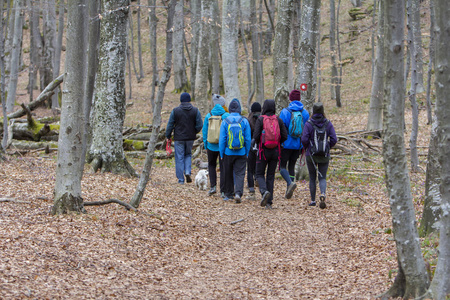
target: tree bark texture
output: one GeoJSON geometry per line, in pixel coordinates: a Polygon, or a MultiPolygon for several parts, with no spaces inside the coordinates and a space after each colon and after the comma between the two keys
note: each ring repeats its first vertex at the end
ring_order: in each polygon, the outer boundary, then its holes
{"type": "MultiPolygon", "coordinates": [[[[221,24],[220,9],[217,1],[214,1],[213,6],[213,20],[218,20],[212,23],[212,34],[210,42],[211,46],[210,48],[211,68],[211,93],[218,94],[224,94],[223,74],[221,67],[220,61],[221,53],[220,54],[221,24]]],[[[212,103],[210,100],[209,103],[212,109],[212,103]]]]}
{"type": "Polygon", "coordinates": [[[337,65],[337,61],[336,56],[337,58],[336,45],[336,21],[335,2],[334,0],[330,0],[330,45],[331,67],[331,99],[336,99],[336,107],[341,107],[340,94],[340,89],[337,88],[339,83],[337,65]]]}
{"type": "MultiPolygon", "coordinates": [[[[4,43],[3,38],[0,38],[0,94],[3,120],[8,120],[7,117],[6,99],[5,94],[5,68],[4,43]]],[[[3,136],[1,146],[1,152],[5,152],[7,147],[8,141],[8,122],[4,122],[5,124],[3,127],[3,136]]],[[[0,0],[0,13],[3,17],[4,0],[0,0]]],[[[4,30],[3,22],[0,22],[0,35],[3,36],[4,30]]]]}
{"type": "Polygon", "coordinates": [[[223,0],[222,19],[222,38],[221,42],[222,46],[222,62],[225,93],[225,97],[227,101],[227,105],[235,98],[241,100],[239,85],[238,70],[238,64],[239,60],[238,53],[238,25],[239,5],[238,0],[223,0]]]}
{"type": "Polygon", "coordinates": [[[44,36],[43,63],[44,75],[41,81],[41,87],[47,86],[54,78],[54,59],[55,55],[56,33],[56,17],[55,0],[43,1],[44,5],[43,13],[44,11],[44,36]]]}
{"type": "Polygon", "coordinates": [[[88,36],[88,26],[89,20],[87,6],[87,0],[68,0],[67,52],[67,56],[65,68],[65,81],[62,102],[61,128],[58,141],[59,148],[57,161],[54,204],[52,210],[52,214],[63,214],[71,211],[80,212],[84,211],[81,195],[81,181],[84,167],[83,144],[85,127],[84,106],[84,98],[87,64],[87,56],[86,56],[88,36]]]}
{"type": "Polygon", "coordinates": [[[420,236],[424,237],[434,232],[437,232],[439,228],[438,226],[441,214],[441,202],[442,200],[440,191],[441,181],[441,167],[439,161],[438,137],[437,133],[438,125],[438,119],[435,117],[433,121],[432,126],[427,161],[425,185],[425,195],[424,206],[419,231],[420,236]]]}
{"type": "Polygon", "coordinates": [[[170,50],[173,40],[173,32],[171,29],[173,25],[173,20],[175,11],[175,7],[177,0],[171,0],[168,10],[168,14],[166,36],[166,53],[164,69],[162,78],[158,87],[158,95],[155,107],[153,111],[152,133],[147,151],[147,154],[145,159],[142,173],[140,177],[138,185],[130,203],[133,207],[138,208],[141,201],[151,174],[152,163],[155,152],[155,147],[158,137],[161,125],[161,113],[165,90],[167,83],[170,79],[172,63],[172,54],[170,50]]]}
{"type": "Polygon", "coordinates": [[[14,108],[18,81],[18,74],[19,70],[20,58],[22,39],[22,18],[20,17],[22,10],[23,4],[23,0],[14,0],[14,23],[13,32],[10,33],[14,35],[13,36],[11,48],[10,63],[10,78],[8,86],[8,93],[6,103],[7,112],[12,112],[14,108]]]}
{"type": "Polygon", "coordinates": [[[191,35],[191,56],[192,60],[190,69],[191,69],[190,75],[191,91],[191,96],[194,100],[196,97],[196,86],[197,68],[197,64],[199,44],[201,23],[201,0],[190,0],[191,16],[191,22],[192,26],[191,35]]]}
{"type": "Polygon", "coordinates": [[[432,114],[431,91],[431,83],[434,60],[435,38],[434,31],[435,23],[435,19],[434,0],[430,0],[429,9],[430,7],[430,38],[429,55],[429,59],[427,75],[427,87],[426,92],[427,114],[427,124],[432,124],[432,114]]]}
{"type": "Polygon", "coordinates": [[[446,299],[450,293],[450,117],[450,51],[450,25],[449,21],[450,15],[450,7],[447,1],[443,0],[435,0],[436,28],[436,77],[435,81],[436,89],[436,113],[438,121],[439,160],[441,167],[441,181],[440,190],[442,197],[441,207],[442,211],[440,232],[439,251],[438,263],[430,289],[433,293],[433,299],[446,299]]]}
{"type": "Polygon", "coordinates": [[[127,35],[127,27],[129,10],[126,3],[122,0],[115,0],[102,2],[101,12],[105,12],[103,17],[100,22],[100,31],[99,64],[96,79],[96,91],[93,104],[91,116],[92,135],[92,143],[88,152],[88,164],[90,162],[94,171],[110,172],[120,174],[127,176],[136,175],[134,171],[124,155],[122,130],[125,116],[125,104],[126,100],[125,87],[125,78],[127,35]]]}
{"type": "Polygon", "coordinates": [[[184,0],[182,0],[177,2],[175,10],[174,24],[173,43],[173,60],[174,82],[174,88],[176,93],[187,92],[189,89],[188,78],[187,80],[184,47],[184,0]]]}
{"type": "Polygon", "coordinates": [[[260,50],[261,38],[261,30],[257,23],[257,19],[256,0],[250,0],[251,10],[250,19],[251,23],[250,27],[251,33],[251,38],[252,50],[254,79],[255,93],[256,102],[258,102],[262,104],[265,99],[264,90],[264,85],[263,62],[262,55],[260,50]]]}
{"type": "Polygon", "coordinates": [[[141,23],[141,1],[139,0],[137,2],[137,32],[138,46],[138,50],[139,70],[139,80],[142,80],[144,77],[144,70],[143,63],[142,52],[141,23]]]}
{"type": "Polygon", "coordinates": [[[149,28],[150,46],[151,60],[152,70],[152,74],[151,93],[150,100],[152,108],[154,108],[155,96],[155,89],[158,84],[158,80],[159,76],[158,74],[157,55],[157,34],[156,34],[158,19],[156,15],[156,0],[148,0],[149,12],[149,28]]]}
{"type": "Polygon", "coordinates": [[[417,81],[416,92],[420,93],[424,92],[423,67],[423,50],[421,28],[421,22],[420,3],[423,0],[412,0],[412,21],[411,25],[413,32],[414,38],[413,42],[415,51],[411,58],[415,60],[416,70],[416,79],[417,81]]]}
{"type": "Polygon", "coordinates": [[[212,20],[213,0],[201,1],[201,11],[200,32],[198,52],[197,60],[196,81],[195,85],[196,87],[196,92],[195,100],[202,115],[205,115],[208,110],[208,101],[210,97],[208,97],[208,75],[210,67],[210,57],[209,53],[210,47],[212,20]]]}
{"type": "Polygon", "coordinates": [[[404,55],[404,21],[405,9],[403,0],[389,0],[384,2],[385,16],[385,58],[384,67],[386,71],[384,114],[383,126],[384,130],[383,139],[383,161],[385,166],[386,184],[388,192],[393,225],[394,238],[396,242],[399,272],[390,290],[386,292],[386,296],[409,298],[422,295],[428,288],[429,280],[419,242],[419,238],[416,223],[414,206],[412,200],[409,173],[407,165],[403,128],[404,128],[404,65],[403,61],[404,55]]]}
{"type": "MultiPolygon", "coordinates": [[[[54,76],[58,76],[60,74],[61,56],[63,39],[64,27],[64,23],[65,7],[64,0],[60,0],[59,2],[58,17],[58,29],[55,46],[54,67],[54,76]]],[[[52,97],[52,108],[55,108],[60,107],[58,93],[54,93],[56,94],[52,97]]]]}
{"type": "Polygon", "coordinates": [[[278,3],[278,13],[275,31],[273,55],[274,81],[274,99],[276,104],[276,108],[278,112],[289,104],[289,95],[290,89],[288,85],[289,81],[289,72],[290,68],[289,63],[289,53],[293,8],[293,0],[280,0],[278,3]]]}
{"type": "Polygon", "coordinates": [[[300,59],[298,65],[296,82],[295,86],[298,87],[304,83],[308,85],[307,91],[302,93],[302,102],[308,111],[312,112],[312,107],[316,96],[317,84],[315,76],[316,72],[317,46],[319,25],[320,5],[320,1],[310,0],[304,0],[302,8],[302,27],[300,41],[300,59]]]}
{"type": "MultiPolygon", "coordinates": [[[[43,75],[42,69],[43,42],[42,37],[40,31],[40,0],[36,0],[31,7],[30,16],[30,36],[31,40],[30,49],[30,67],[32,71],[30,82],[30,88],[34,89],[34,86],[37,85],[37,76],[38,72],[43,75]]],[[[30,99],[34,99],[32,94],[30,91],[30,99]]],[[[39,85],[41,92],[43,88],[41,84],[39,85]]],[[[39,76],[41,77],[44,75],[39,76]]]]}
{"type": "Polygon", "coordinates": [[[377,43],[374,64],[373,76],[369,112],[368,119],[367,130],[372,131],[378,130],[381,131],[383,126],[382,114],[383,102],[383,96],[384,70],[383,66],[384,56],[384,11],[381,7],[382,4],[380,0],[379,18],[378,16],[377,43]]]}
{"type": "Polygon", "coordinates": [[[407,0],[407,17],[408,37],[408,41],[410,54],[411,78],[411,84],[409,92],[409,99],[411,104],[412,114],[412,123],[410,139],[409,145],[410,145],[411,168],[413,172],[419,171],[419,161],[417,147],[417,141],[419,126],[419,122],[418,118],[419,113],[418,108],[416,97],[417,85],[418,85],[417,76],[418,71],[417,66],[415,36],[416,30],[412,27],[417,26],[413,21],[413,16],[417,7],[413,4],[417,0],[407,0]]]}

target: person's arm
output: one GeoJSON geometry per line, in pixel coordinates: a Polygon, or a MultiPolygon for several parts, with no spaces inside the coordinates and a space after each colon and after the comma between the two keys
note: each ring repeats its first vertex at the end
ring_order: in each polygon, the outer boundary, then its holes
{"type": "Polygon", "coordinates": [[[201,128],[202,130],[203,125],[202,118],[199,110],[197,108],[196,123],[195,127],[196,133],[200,132],[201,128]]]}
{"type": "Polygon", "coordinates": [[[262,131],[262,123],[263,125],[262,118],[264,117],[260,117],[256,120],[255,125],[254,135],[253,138],[254,138],[257,145],[259,145],[262,131]]]}
{"type": "Polygon", "coordinates": [[[280,118],[278,118],[278,121],[280,129],[280,144],[287,140],[288,136],[288,132],[286,127],[282,119],[280,118]]]}
{"type": "Polygon", "coordinates": [[[310,116],[309,112],[305,109],[303,109],[302,113],[303,121],[303,125],[305,125],[307,121],[308,121],[310,116]]]}
{"type": "Polygon", "coordinates": [[[250,152],[251,144],[251,129],[250,124],[246,118],[245,117],[243,123],[245,124],[244,139],[244,143],[246,151],[246,156],[248,156],[249,150],[250,152]]]}
{"type": "Polygon", "coordinates": [[[165,135],[167,139],[170,139],[172,134],[172,132],[174,128],[175,119],[174,116],[174,111],[172,110],[166,129],[166,131],[165,135]]]}
{"type": "Polygon", "coordinates": [[[309,146],[309,142],[311,134],[312,129],[312,125],[310,123],[306,123],[303,130],[301,138],[301,142],[304,148],[307,149],[309,146]]]}
{"type": "Polygon", "coordinates": [[[202,131],[204,147],[206,150],[207,146],[207,140],[208,126],[209,126],[208,122],[210,115],[211,114],[207,114],[204,121],[202,131]]]}
{"type": "Polygon", "coordinates": [[[219,143],[219,149],[220,157],[223,159],[226,146],[227,140],[227,123],[224,119],[221,124],[220,130],[219,143]]]}
{"type": "Polygon", "coordinates": [[[328,125],[330,140],[330,148],[334,147],[334,146],[337,142],[337,136],[334,127],[330,121],[328,125]]]}

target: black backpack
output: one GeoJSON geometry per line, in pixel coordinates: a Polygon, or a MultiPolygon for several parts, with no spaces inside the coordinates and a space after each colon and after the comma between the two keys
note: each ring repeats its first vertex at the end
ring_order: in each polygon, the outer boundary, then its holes
{"type": "Polygon", "coordinates": [[[325,157],[329,156],[330,146],[329,137],[327,134],[327,126],[329,122],[329,120],[325,120],[327,121],[320,127],[316,125],[310,120],[307,121],[313,126],[313,133],[311,138],[310,139],[310,152],[311,156],[321,156],[325,157]]]}

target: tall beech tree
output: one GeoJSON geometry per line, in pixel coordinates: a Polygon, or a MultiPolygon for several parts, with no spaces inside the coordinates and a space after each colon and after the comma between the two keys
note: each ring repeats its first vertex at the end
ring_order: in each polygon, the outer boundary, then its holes
{"type": "Polygon", "coordinates": [[[172,47],[173,51],[173,59],[174,81],[174,86],[175,92],[179,93],[188,91],[189,87],[186,71],[184,48],[185,31],[184,30],[184,0],[181,0],[176,3],[174,22],[173,45],[172,47]]]}
{"type": "Polygon", "coordinates": [[[384,296],[409,298],[419,296],[425,293],[429,285],[429,280],[419,242],[419,237],[416,223],[414,206],[412,200],[409,172],[407,164],[404,136],[404,118],[405,104],[404,97],[405,93],[404,86],[404,35],[405,5],[404,0],[385,0],[382,5],[385,12],[385,54],[384,67],[386,72],[384,93],[383,126],[384,131],[383,138],[383,161],[385,168],[385,176],[391,211],[394,237],[396,244],[397,252],[398,272],[393,284],[384,296]]]}
{"type": "Polygon", "coordinates": [[[102,17],[100,23],[99,63],[96,78],[96,89],[91,114],[92,142],[87,154],[87,162],[91,164],[94,171],[110,172],[130,176],[136,176],[135,172],[127,160],[124,153],[122,132],[125,115],[125,104],[126,100],[125,79],[127,37],[128,9],[129,1],[115,0],[113,1],[103,1],[101,5],[102,17]]]}
{"type": "Polygon", "coordinates": [[[81,182],[84,166],[83,145],[85,125],[84,104],[87,58],[86,54],[88,41],[88,28],[89,20],[87,6],[87,0],[68,0],[67,52],[67,57],[65,63],[65,79],[62,101],[62,111],[59,138],[58,141],[58,154],[56,170],[56,179],[54,193],[54,204],[52,208],[52,214],[64,214],[70,212],[80,212],[84,211],[81,190],[81,182]]]}

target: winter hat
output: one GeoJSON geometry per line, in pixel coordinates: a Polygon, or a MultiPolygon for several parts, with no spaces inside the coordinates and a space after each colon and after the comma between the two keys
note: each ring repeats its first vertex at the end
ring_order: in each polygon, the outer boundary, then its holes
{"type": "Polygon", "coordinates": [[[190,102],[191,100],[190,94],[185,92],[181,94],[180,97],[180,102],[190,102]]]}
{"type": "Polygon", "coordinates": [[[220,106],[224,106],[225,104],[225,99],[221,96],[218,94],[212,94],[212,100],[214,104],[215,105],[220,104],[220,106]]]}
{"type": "Polygon", "coordinates": [[[261,112],[261,104],[257,102],[256,102],[252,104],[251,108],[251,112],[261,112]]]}
{"type": "Polygon", "coordinates": [[[320,102],[316,102],[318,103],[314,103],[313,108],[313,115],[318,114],[324,114],[324,108],[322,103],[320,102]]]}
{"type": "Polygon", "coordinates": [[[229,112],[232,113],[234,112],[241,113],[241,107],[240,103],[238,99],[234,98],[230,103],[229,108],[229,112]]]}
{"type": "Polygon", "coordinates": [[[292,101],[301,100],[301,98],[300,91],[295,89],[291,91],[289,95],[289,100],[292,101]]]}

